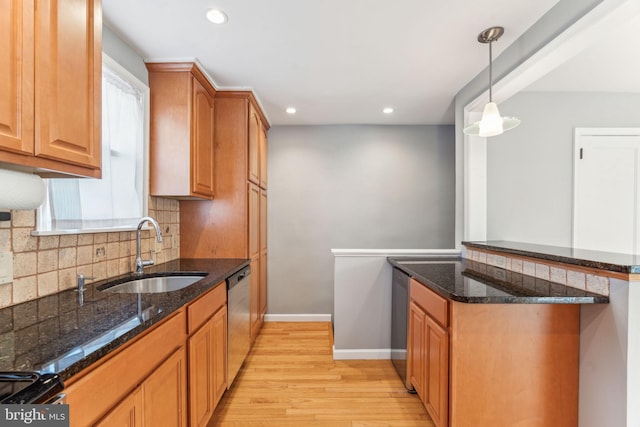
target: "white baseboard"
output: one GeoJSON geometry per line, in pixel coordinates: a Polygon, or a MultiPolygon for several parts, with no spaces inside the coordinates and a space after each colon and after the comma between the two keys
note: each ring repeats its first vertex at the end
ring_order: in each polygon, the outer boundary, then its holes
{"type": "Polygon", "coordinates": [[[265,322],[331,322],[331,314],[265,314],[265,322]]]}
{"type": "Polygon", "coordinates": [[[391,360],[391,349],[350,349],[336,350],[334,345],[333,350],[333,359],[336,360],[391,360]]]}

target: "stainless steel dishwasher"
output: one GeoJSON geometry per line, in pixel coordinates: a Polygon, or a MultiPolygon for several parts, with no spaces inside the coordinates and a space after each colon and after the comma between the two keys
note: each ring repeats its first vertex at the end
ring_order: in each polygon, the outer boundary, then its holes
{"type": "Polygon", "coordinates": [[[391,359],[394,366],[406,388],[413,394],[415,391],[408,376],[408,369],[407,358],[408,350],[407,346],[408,336],[409,298],[409,275],[394,266],[392,276],[392,297],[391,320],[391,359]]]}
{"type": "Polygon", "coordinates": [[[246,267],[226,279],[227,289],[227,303],[228,307],[227,332],[227,387],[229,389],[247,355],[250,349],[250,266],[246,267]]]}

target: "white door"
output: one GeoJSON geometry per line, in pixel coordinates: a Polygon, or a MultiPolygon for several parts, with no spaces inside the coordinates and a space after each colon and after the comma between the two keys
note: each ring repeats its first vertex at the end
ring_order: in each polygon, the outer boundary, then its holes
{"type": "Polygon", "coordinates": [[[578,128],[575,133],[574,202],[573,243],[574,247],[601,251],[625,253],[637,253],[640,249],[638,194],[640,187],[639,159],[640,153],[640,129],[594,129],[578,128]]]}

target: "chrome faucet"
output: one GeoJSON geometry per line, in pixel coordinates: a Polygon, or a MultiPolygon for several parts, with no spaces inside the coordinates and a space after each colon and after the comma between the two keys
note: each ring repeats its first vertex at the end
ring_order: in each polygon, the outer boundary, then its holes
{"type": "Polygon", "coordinates": [[[155,229],[156,233],[157,242],[162,243],[162,236],[159,225],[156,220],[150,217],[143,217],[140,221],[137,227],[136,244],[136,265],[135,274],[142,274],[144,266],[154,265],[154,259],[142,260],[141,255],[141,230],[145,222],[150,222],[155,229]]]}

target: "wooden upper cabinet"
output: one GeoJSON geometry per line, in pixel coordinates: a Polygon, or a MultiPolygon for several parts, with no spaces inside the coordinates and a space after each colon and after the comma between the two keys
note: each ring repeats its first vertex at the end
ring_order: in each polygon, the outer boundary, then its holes
{"type": "Polygon", "coordinates": [[[267,141],[266,130],[260,115],[256,107],[250,102],[249,114],[248,135],[248,179],[262,188],[267,188],[267,141]]]}
{"type": "Polygon", "coordinates": [[[150,187],[151,195],[170,197],[181,199],[212,199],[214,195],[214,102],[215,90],[199,69],[194,63],[148,63],[150,91],[151,96],[150,187]]]}
{"type": "Polygon", "coordinates": [[[100,0],[61,0],[39,1],[36,9],[34,0],[8,0],[0,3],[0,162],[22,166],[39,173],[100,177],[101,157],[101,36],[102,30],[100,0]]]}
{"type": "Polygon", "coordinates": [[[96,168],[101,166],[100,134],[101,130],[101,15],[100,1],[84,0],[39,1],[35,16],[35,112],[37,135],[35,142],[35,155],[96,168]]]}
{"type": "Polygon", "coordinates": [[[261,135],[268,129],[268,123],[252,93],[245,91],[218,91],[215,95],[215,161],[214,165],[215,181],[215,201],[180,201],[181,256],[189,258],[211,257],[254,258],[260,257],[260,251],[266,249],[266,236],[261,224],[266,224],[266,209],[260,210],[260,160],[259,151],[261,135]]]}
{"type": "Polygon", "coordinates": [[[34,102],[32,85],[33,79],[33,1],[18,0],[0,2],[0,148],[21,153],[33,154],[33,114],[34,102]]]}
{"type": "Polygon", "coordinates": [[[191,190],[193,194],[208,196],[214,196],[214,105],[213,98],[205,88],[199,83],[197,79],[193,78],[193,112],[192,123],[193,135],[191,143],[192,147],[191,168],[191,180],[192,186],[191,190]]]}
{"type": "Polygon", "coordinates": [[[260,148],[261,120],[254,106],[250,103],[249,112],[248,141],[248,179],[255,184],[260,184],[260,148]]]}
{"type": "Polygon", "coordinates": [[[265,128],[261,126],[260,132],[259,145],[260,172],[260,177],[259,184],[261,188],[267,189],[268,179],[268,145],[267,132],[265,128]]]}

